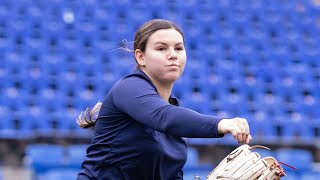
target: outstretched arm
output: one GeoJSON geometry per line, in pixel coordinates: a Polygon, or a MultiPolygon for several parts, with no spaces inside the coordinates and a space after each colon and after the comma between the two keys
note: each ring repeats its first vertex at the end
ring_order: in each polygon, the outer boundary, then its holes
{"type": "Polygon", "coordinates": [[[187,108],[172,105],[162,99],[151,84],[144,80],[138,77],[131,77],[133,78],[124,79],[116,85],[112,95],[114,104],[118,109],[127,114],[138,122],[142,124],[158,131],[165,132],[172,135],[182,137],[199,137],[203,138],[208,137],[220,137],[223,135],[218,133],[218,124],[222,118],[202,114],[187,108]]]}

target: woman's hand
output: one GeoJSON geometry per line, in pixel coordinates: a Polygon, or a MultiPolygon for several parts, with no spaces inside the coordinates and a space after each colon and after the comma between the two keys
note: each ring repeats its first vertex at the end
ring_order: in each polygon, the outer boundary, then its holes
{"type": "Polygon", "coordinates": [[[239,144],[249,144],[252,138],[250,134],[250,131],[248,123],[246,119],[236,117],[238,118],[227,119],[223,119],[219,122],[218,127],[218,132],[221,134],[226,134],[231,133],[236,140],[237,140],[239,144]]]}

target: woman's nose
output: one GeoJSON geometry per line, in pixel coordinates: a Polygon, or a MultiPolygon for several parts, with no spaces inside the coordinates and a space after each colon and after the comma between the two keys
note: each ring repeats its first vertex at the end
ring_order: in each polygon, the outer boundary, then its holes
{"type": "Polygon", "coordinates": [[[177,54],[174,48],[172,49],[170,49],[168,53],[168,59],[171,59],[169,60],[173,59],[177,59],[177,54]]]}

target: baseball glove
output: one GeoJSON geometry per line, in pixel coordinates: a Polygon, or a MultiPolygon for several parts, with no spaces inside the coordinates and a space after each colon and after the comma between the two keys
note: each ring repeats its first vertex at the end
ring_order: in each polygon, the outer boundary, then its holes
{"type": "Polygon", "coordinates": [[[207,176],[207,180],[216,180],[214,179],[223,180],[228,180],[232,179],[243,180],[268,180],[273,179],[277,180],[286,174],[283,169],[276,159],[270,156],[262,158],[257,152],[250,151],[255,148],[261,148],[270,149],[263,146],[258,145],[254,146],[245,145],[241,145],[241,146],[237,148],[221,161],[219,165],[207,176]]]}

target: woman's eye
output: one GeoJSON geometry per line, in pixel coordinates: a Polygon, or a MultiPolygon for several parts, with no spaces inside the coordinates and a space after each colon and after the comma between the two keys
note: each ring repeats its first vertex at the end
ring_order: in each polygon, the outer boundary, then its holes
{"type": "Polygon", "coordinates": [[[176,50],[181,51],[184,49],[181,47],[177,47],[176,50]]]}
{"type": "Polygon", "coordinates": [[[157,50],[162,51],[166,50],[165,49],[164,47],[160,47],[158,48],[157,49],[157,50]]]}

